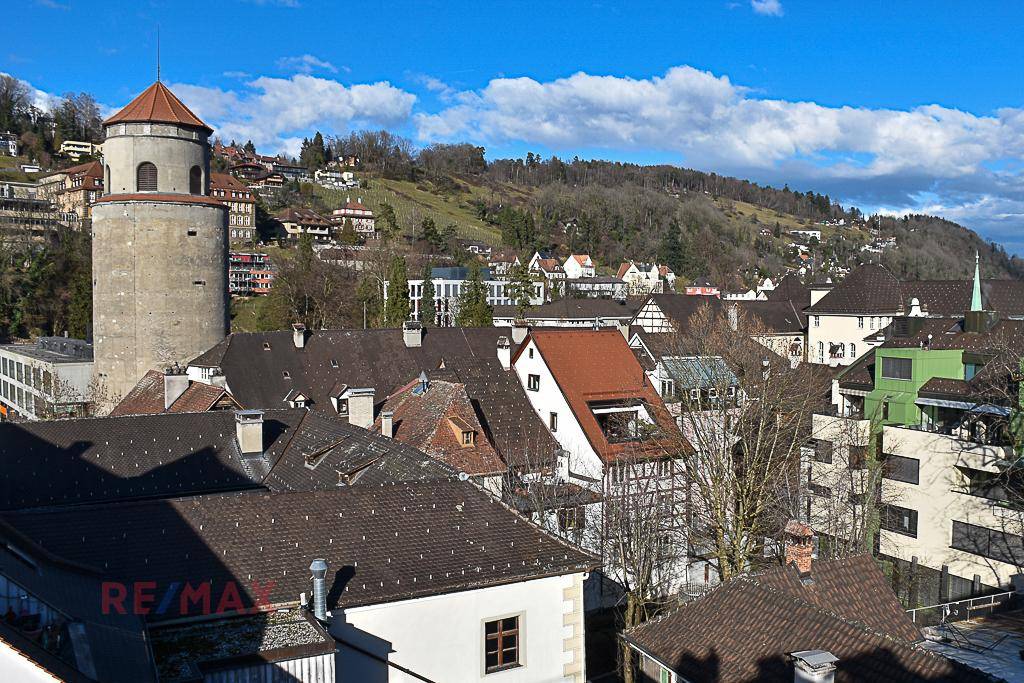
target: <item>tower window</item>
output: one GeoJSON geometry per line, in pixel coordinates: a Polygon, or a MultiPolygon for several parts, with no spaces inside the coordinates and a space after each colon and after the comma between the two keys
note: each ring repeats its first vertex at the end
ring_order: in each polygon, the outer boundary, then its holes
{"type": "Polygon", "coordinates": [[[153,192],[157,191],[157,168],[152,162],[142,162],[137,169],[137,176],[136,191],[141,192],[153,192]]]}
{"type": "Polygon", "coordinates": [[[190,169],[189,176],[189,193],[193,195],[199,195],[203,194],[202,189],[202,172],[199,166],[194,166],[190,169]]]}

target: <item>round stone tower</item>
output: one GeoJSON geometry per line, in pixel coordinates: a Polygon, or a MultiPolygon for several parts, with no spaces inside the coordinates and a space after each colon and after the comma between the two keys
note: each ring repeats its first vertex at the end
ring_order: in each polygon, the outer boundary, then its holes
{"type": "Polygon", "coordinates": [[[104,391],[103,402],[113,402],[124,396],[147,371],[192,359],[222,340],[228,331],[227,252],[227,206],[209,196],[211,130],[159,81],[104,123],[105,139],[103,146],[104,194],[93,207],[93,327],[96,379],[104,391]]]}

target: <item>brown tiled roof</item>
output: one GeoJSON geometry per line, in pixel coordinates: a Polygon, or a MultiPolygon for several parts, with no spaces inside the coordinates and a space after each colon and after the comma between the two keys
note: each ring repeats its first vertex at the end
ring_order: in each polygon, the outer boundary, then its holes
{"type": "Polygon", "coordinates": [[[66,168],[49,172],[39,177],[45,178],[61,174],[65,174],[69,176],[83,174],[88,177],[96,179],[101,179],[103,174],[101,165],[98,161],[94,160],[66,168]]]}
{"type": "Polygon", "coordinates": [[[497,339],[510,336],[507,328],[486,327],[480,328],[424,328],[421,347],[406,347],[401,329],[337,330],[308,331],[303,349],[294,347],[291,331],[256,333],[234,333],[190,363],[205,367],[220,367],[232,395],[246,408],[282,407],[285,394],[294,387],[311,397],[311,410],[334,415],[330,392],[338,382],[353,387],[374,387],[378,404],[424,370],[431,378],[463,383],[485,430],[504,460],[511,465],[558,449],[558,445],[532,407],[514,372],[504,370],[497,358],[497,339]]]}
{"type": "MultiPolygon", "coordinates": [[[[246,185],[230,174],[224,173],[211,172],[210,177],[211,188],[248,193],[251,192],[246,185]]],[[[241,201],[256,201],[250,198],[249,199],[241,198],[236,198],[241,201]]]]}
{"type": "Polygon", "coordinates": [[[206,196],[197,195],[166,193],[137,193],[129,194],[114,194],[106,195],[97,199],[95,204],[126,201],[135,202],[141,201],[208,205],[220,208],[227,208],[219,199],[206,196]]]}
{"type": "MultiPolygon", "coordinates": [[[[438,380],[429,381],[425,392],[422,388],[419,380],[414,380],[387,398],[381,410],[393,412],[393,434],[395,439],[414,447],[443,462],[458,471],[475,476],[503,474],[507,469],[479,421],[468,396],[464,384],[438,380]],[[448,424],[448,419],[454,419],[459,427],[473,431],[475,438],[474,446],[464,446],[448,424]]],[[[380,417],[373,428],[380,429],[380,417]]]]}
{"type": "Polygon", "coordinates": [[[664,452],[665,440],[649,438],[641,442],[609,443],[589,405],[596,401],[637,399],[643,402],[668,440],[678,443],[682,439],[671,416],[623,336],[616,330],[537,329],[530,332],[528,338],[516,353],[513,363],[532,339],[593,448],[604,461],[611,462],[628,455],[659,454],[664,452]]]}
{"type": "MultiPolygon", "coordinates": [[[[256,492],[199,496],[191,498],[91,506],[65,511],[42,511],[8,514],[5,519],[49,551],[99,567],[111,578],[140,577],[157,582],[156,595],[161,595],[173,584],[211,582],[217,587],[236,580],[246,606],[253,604],[253,581],[266,588],[272,604],[296,604],[300,593],[309,591],[309,564],[317,556],[328,561],[328,609],[383,603],[586,571],[598,566],[598,559],[549,535],[467,481],[434,481],[275,494],[256,492]]],[[[165,614],[149,616],[152,621],[179,616],[180,601],[174,600],[165,614]]]]}
{"type": "Polygon", "coordinates": [[[454,471],[413,448],[352,425],[338,417],[314,415],[303,409],[277,409],[264,411],[264,451],[262,456],[243,457],[237,446],[234,411],[221,411],[44,421],[24,423],[0,423],[0,459],[5,465],[0,471],[0,509],[18,509],[176,496],[220,491],[266,488],[276,491],[335,489],[346,474],[359,472],[350,482],[366,485],[406,479],[434,479],[454,476],[454,471]],[[315,453],[315,462],[307,461],[315,453]]]}
{"type": "Polygon", "coordinates": [[[690,682],[747,681],[790,683],[795,678],[789,654],[809,650],[826,650],[838,658],[835,680],[839,683],[877,681],[916,683],[947,681],[990,681],[986,675],[913,645],[920,637],[870,557],[816,564],[812,571],[813,583],[804,585],[791,566],[768,575],[736,578],[703,597],[628,632],[626,639],[690,682]]]}
{"type": "Polygon", "coordinates": [[[328,227],[332,225],[329,220],[312,210],[298,207],[290,207],[274,215],[279,221],[286,222],[291,222],[304,225],[308,224],[317,225],[328,227]]]}
{"type": "Polygon", "coordinates": [[[227,391],[222,388],[200,382],[190,382],[188,388],[165,410],[164,374],[158,371],[152,370],[147,372],[110,413],[110,418],[129,415],[148,415],[166,413],[204,412],[212,409],[219,403],[229,403],[234,407],[240,407],[227,391]]]}
{"type": "Polygon", "coordinates": [[[211,128],[202,121],[181,102],[163,83],[158,81],[149,87],[122,109],[104,122],[105,126],[117,123],[138,122],[150,122],[169,123],[200,128],[208,132],[212,132],[211,128]]]}
{"type": "Polygon", "coordinates": [[[874,387],[875,357],[875,349],[871,349],[860,357],[857,361],[841,372],[837,377],[840,387],[862,390],[870,390],[874,387]]]}

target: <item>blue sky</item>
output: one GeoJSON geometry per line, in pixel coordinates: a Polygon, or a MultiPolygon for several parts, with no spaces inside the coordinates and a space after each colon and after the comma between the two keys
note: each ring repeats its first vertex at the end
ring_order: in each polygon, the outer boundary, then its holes
{"type": "Polygon", "coordinates": [[[351,128],[387,126],[421,144],[465,139],[486,146],[491,157],[538,152],[677,164],[821,192],[870,210],[935,212],[963,223],[1024,254],[1024,109],[1022,84],[1024,4],[1013,2],[834,2],[783,0],[708,0],[704,2],[376,2],[342,3],[295,0],[80,2],[73,0],[24,0],[6,8],[7,24],[20,27],[0,45],[0,70],[26,80],[44,96],[85,89],[107,107],[118,108],[154,80],[156,25],[161,26],[164,81],[225,137],[252,138],[263,151],[295,150],[299,139],[315,130],[340,134],[351,128]]]}

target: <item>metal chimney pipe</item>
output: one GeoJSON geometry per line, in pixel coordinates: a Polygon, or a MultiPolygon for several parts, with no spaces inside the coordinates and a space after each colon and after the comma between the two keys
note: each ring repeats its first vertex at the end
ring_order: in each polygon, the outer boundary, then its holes
{"type": "Polygon", "coordinates": [[[327,622],[327,611],[326,602],[327,598],[326,581],[326,577],[328,566],[326,560],[318,558],[313,560],[310,566],[310,571],[312,572],[313,590],[313,609],[314,615],[320,622],[327,622]]]}

